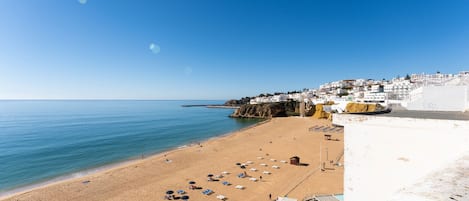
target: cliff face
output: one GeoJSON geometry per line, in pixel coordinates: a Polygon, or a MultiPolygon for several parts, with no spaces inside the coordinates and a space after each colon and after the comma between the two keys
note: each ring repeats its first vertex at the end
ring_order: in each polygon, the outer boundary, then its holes
{"type": "MultiPolygon", "coordinates": [[[[242,105],[239,109],[235,110],[231,117],[242,118],[263,118],[282,117],[299,115],[299,102],[290,101],[292,102],[269,103],[250,105],[251,104],[242,105]]],[[[308,104],[307,103],[305,111],[306,116],[311,116],[314,112],[314,105],[308,104]]]]}

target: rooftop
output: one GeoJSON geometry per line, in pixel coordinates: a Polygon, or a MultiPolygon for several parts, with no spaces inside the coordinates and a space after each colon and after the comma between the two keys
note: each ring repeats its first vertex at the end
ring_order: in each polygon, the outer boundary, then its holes
{"type": "Polygon", "coordinates": [[[394,110],[390,113],[378,114],[378,116],[398,117],[409,118],[430,119],[434,119],[455,120],[469,120],[469,112],[463,112],[441,111],[425,111],[405,110],[394,110]]]}
{"type": "Polygon", "coordinates": [[[469,200],[469,153],[466,153],[465,155],[447,166],[428,175],[415,184],[402,189],[392,200],[406,201],[409,200],[458,200],[469,200]]]}

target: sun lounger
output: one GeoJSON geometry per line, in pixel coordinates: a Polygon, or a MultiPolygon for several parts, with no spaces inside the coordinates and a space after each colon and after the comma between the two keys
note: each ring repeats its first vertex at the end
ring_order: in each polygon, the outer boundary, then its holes
{"type": "Polygon", "coordinates": [[[259,165],[264,166],[266,167],[268,165],[263,163],[259,165]]]}
{"type": "Polygon", "coordinates": [[[205,195],[209,195],[213,193],[213,191],[209,189],[207,189],[201,192],[205,195]]]}
{"type": "Polygon", "coordinates": [[[247,161],[246,164],[253,164],[253,162],[251,161],[247,161]]]}
{"type": "Polygon", "coordinates": [[[213,177],[218,178],[223,178],[223,175],[216,175],[213,177]]]}
{"type": "Polygon", "coordinates": [[[235,186],[236,189],[244,189],[244,186],[240,185],[235,186]]]}
{"type": "Polygon", "coordinates": [[[277,169],[279,169],[279,166],[274,165],[273,167],[272,165],[272,168],[277,169]]]}
{"type": "Polygon", "coordinates": [[[183,194],[187,193],[183,190],[178,190],[177,193],[182,195],[183,194]]]}
{"type": "Polygon", "coordinates": [[[247,176],[243,173],[242,173],[238,174],[239,179],[240,178],[243,178],[247,176]]]}
{"type": "Polygon", "coordinates": [[[221,195],[217,195],[216,198],[221,200],[225,200],[227,198],[225,196],[221,195]]]}
{"type": "Polygon", "coordinates": [[[275,159],[269,159],[274,162],[277,160],[275,159]]]}
{"type": "Polygon", "coordinates": [[[225,182],[222,182],[222,184],[228,186],[232,184],[227,181],[223,181],[225,182]]]}
{"type": "Polygon", "coordinates": [[[228,175],[230,173],[226,171],[222,171],[224,172],[221,172],[221,174],[228,175]]]}
{"type": "Polygon", "coordinates": [[[248,179],[251,181],[257,181],[259,179],[252,177],[248,179]]]}
{"type": "Polygon", "coordinates": [[[282,163],[287,163],[287,161],[283,160],[279,161],[282,163]]]}
{"type": "Polygon", "coordinates": [[[263,174],[267,174],[267,175],[271,174],[271,173],[267,171],[263,171],[263,174]]]}
{"type": "Polygon", "coordinates": [[[258,170],[255,168],[251,168],[250,171],[252,171],[256,172],[258,170]]]}
{"type": "Polygon", "coordinates": [[[259,157],[261,156],[258,157],[256,158],[260,160],[263,159],[263,157],[259,157]]]}

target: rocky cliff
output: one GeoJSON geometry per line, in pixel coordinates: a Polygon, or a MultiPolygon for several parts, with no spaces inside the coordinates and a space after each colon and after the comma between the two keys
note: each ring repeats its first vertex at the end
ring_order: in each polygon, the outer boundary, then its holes
{"type": "MultiPolygon", "coordinates": [[[[242,118],[266,118],[279,117],[294,116],[299,115],[299,103],[294,101],[289,101],[291,102],[269,103],[251,105],[249,104],[241,105],[240,108],[236,109],[232,115],[230,115],[231,117],[242,118]]],[[[306,116],[311,116],[314,112],[314,105],[308,103],[305,108],[305,112],[306,116]]]]}

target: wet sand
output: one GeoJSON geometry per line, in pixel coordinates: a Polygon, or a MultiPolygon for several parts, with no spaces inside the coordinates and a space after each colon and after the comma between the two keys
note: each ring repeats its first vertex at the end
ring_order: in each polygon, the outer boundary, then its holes
{"type": "Polygon", "coordinates": [[[272,198],[286,195],[300,200],[306,196],[316,194],[337,194],[343,192],[343,167],[332,166],[328,161],[335,160],[343,151],[343,133],[330,133],[333,139],[339,140],[324,140],[324,132],[312,132],[307,129],[316,125],[331,126],[330,122],[326,120],[315,120],[308,118],[287,117],[289,118],[275,118],[266,123],[219,138],[209,140],[200,144],[159,154],[148,158],[127,163],[83,177],[66,180],[12,195],[5,200],[98,200],[163,200],[166,190],[176,191],[180,189],[184,190],[191,200],[217,200],[216,195],[224,195],[230,200],[268,200],[268,195],[272,193],[272,198]],[[216,181],[207,181],[207,174],[220,175],[224,170],[230,173],[216,181]],[[288,164],[291,156],[300,156],[300,162],[308,165],[297,166],[288,164]],[[251,181],[247,178],[237,178],[238,174],[244,172],[250,176],[259,179],[261,175],[263,180],[251,181]],[[199,190],[190,190],[188,181],[196,181],[196,186],[203,187],[199,190]],[[326,171],[320,171],[320,157],[326,164],[326,171]],[[204,189],[211,189],[214,193],[210,195],[201,194],[204,189]],[[235,164],[239,162],[247,164],[246,169],[242,169],[235,164]],[[222,185],[223,180],[233,184],[229,186],[222,185]],[[244,190],[236,189],[237,185],[245,186],[244,190]],[[279,166],[279,170],[272,168],[273,165],[279,166]],[[271,175],[262,173],[267,170],[271,175]],[[267,167],[259,165],[267,163],[267,167]],[[283,159],[288,163],[281,163],[283,159]],[[254,172],[249,169],[258,169],[254,172]],[[252,160],[252,164],[246,163],[252,160]]]}

